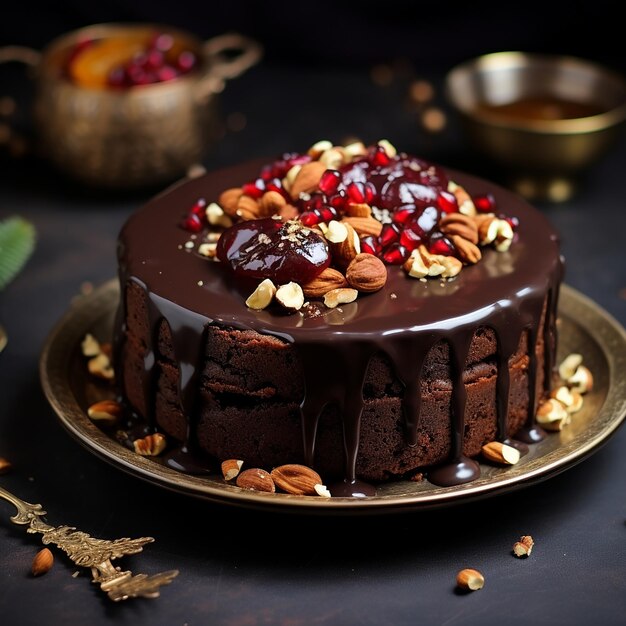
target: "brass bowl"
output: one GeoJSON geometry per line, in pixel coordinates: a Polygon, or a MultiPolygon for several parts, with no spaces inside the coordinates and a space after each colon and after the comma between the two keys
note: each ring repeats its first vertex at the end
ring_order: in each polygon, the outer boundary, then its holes
{"type": "Polygon", "coordinates": [[[534,54],[514,51],[487,54],[456,65],[445,77],[446,96],[458,115],[467,138],[473,148],[506,170],[512,186],[527,197],[559,201],[567,199],[574,191],[576,178],[605,154],[623,131],[626,114],[626,80],[616,72],[586,60],[567,56],[534,54]],[[547,106],[542,109],[523,104],[543,103],[547,106]]]}
{"type": "Polygon", "coordinates": [[[13,47],[0,49],[0,61],[17,60],[33,65],[36,92],[33,110],[38,151],[53,162],[61,171],[89,185],[120,189],[157,185],[171,181],[185,173],[189,167],[199,162],[215,139],[218,98],[227,80],[235,78],[261,59],[261,48],[256,42],[236,33],[219,36],[204,42],[189,32],[164,25],[139,23],[135,24],[102,24],[85,27],[61,36],[48,45],[41,53],[25,48],[13,47]],[[191,71],[170,81],[123,89],[92,88],[76,84],[66,77],[65,68],[69,56],[79,41],[112,37],[146,37],[156,32],[169,33],[181,47],[194,52],[200,63],[191,71]]]}

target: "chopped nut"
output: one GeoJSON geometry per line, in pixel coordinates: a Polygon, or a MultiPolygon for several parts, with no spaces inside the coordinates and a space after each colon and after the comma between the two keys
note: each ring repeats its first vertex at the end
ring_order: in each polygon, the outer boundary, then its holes
{"type": "Polygon", "coordinates": [[[331,497],[331,493],[330,492],[326,486],[322,484],[316,484],[314,487],[315,491],[319,497],[329,498],[331,497]]]}
{"type": "Polygon", "coordinates": [[[48,572],[52,567],[54,560],[53,553],[47,548],[43,548],[34,557],[31,567],[31,572],[33,576],[39,576],[48,572]]]}
{"type": "Polygon", "coordinates": [[[583,402],[583,397],[579,392],[570,390],[570,388],[564,385],[554,389],[551,393],[551,397],[559,401],[564,407],[568,413],[575,413],[582,408],[583,402]]]}
{"type": "Polygon", "coordinates": [[[348,202],[344,209],[345,215],[349,217],[355,217],[372,218],[372,209],[370,205],[365,203],[360,203],[348,202]]]}
{"type": "Polygon", "coordinates": [[[320,140],[311,146],[307,152],[309,156],[314,159],[318,159],[324,151],[331,149],[333,146],[332,142],[325,140],[320,140]]]}
{"type": "Polygon", "coordinates": [[[499,224],[498,225],[499,220],[493,215],[482,215],[476,218],[478,228],[479,242],[482,245],[488,245],[495,241],[498,234],[499,224]]]}
{"type": "Polygon", "coordinates": [[[358,296],[358,290],[351,288],[338,288],[328,291],[324,296],[324,304],[329,308],[335,308],[341,304],[347,304],[355,301],[358,296]]]}
{"type": "Polygon", "coordinates": [[[136,453],[142,456],[157,456],[165,450],[167,443],[165,436],[160,433],[154,433],[143,438],[135,440],[133,442],[134,449],[136,453]]]}
{"type": "Polygon", "coordinates": [[[101,352],[96,356],[92,357],[87,364],[89,373],[99,378],[110,381],[114,379],[114,371],[109,358],[106,354],[101,352]]]}
{"type": "Polygon", "coordinates": [[[456,580],[458,587],[465,590],[475,591],[483,588],[485,580],[483,575],[477,570],[471,568],[467,568],[458,572],[456,580]]]}
{"type": "Polygon", "coordinates": [[[214,259],[216,258],[217,242],[209,242],[205,243],[201,243],[197,250],[199,254],[208,258],[214,259]]]}
{"type": "Polygon", "coordinates": [[[285,176],[282,181],[283,188],[288,192],[290,192],[292,186],[294,181],[301,169],[303,165],[293,165],[287,172],[285,176]]]}
{"type": "Polygon", "coordinates": [[[372,217],[355,217],[347,216],[342,219],[342,222],[346,222],[351,225],[360,237],[372,235],[378,237],[382,231],[383,223],[372,217]]]}
{"type": "Polygon", "coordinates": [[[462,261],[469,264],[475,264],[482,258],[482,254],[480,248],[472,242],[458,235],[452,235],[451,238],[452,242],[456,249],[462,261]]]}
{"type": "Polygon", "coordinates": [[[260,215],[267,217],[280,214],[280,209],[287,204],[285,197],[276,191],[268,191],[264,193],[259,202],[260,210],[261,208],[260,215]]]}
{"type": "Polygon", "coordinates": [[[334,264],[341,270],[345,270],[354,258],[361,253],[361,248],[359,236],[355,230],[349,223],[333,220],[329,222],[325,236],[328,241],[334,264]]]}
{"type": "Polygon", "coordinates": [[[0,457],[0,475],[4,474],[9,472],[12,466],[12,464],[6,458],[2,457],[0,457]]]}
{"type": "Polygon", "coordinates": [[[225,228],[232,226],[232,218],[226,214],[220,205],[214,202],[209,204],[205,210],[207,220],[210,225],[225,228]]]}
{"type": "Polygon", "coordinates": [[[266,471],[260,468],[250,468],[240,473],[236,479],[236,483],[240,488],[273,493],[275,492],[275,484],[270,474],[266,471]]]}
{"type": "Polygon", "coordinates": [[[275,293],[276,300],[286,309],[292,311],[297,311],[304,305],[304,294],[300,285],[294,282],[289,282],[278,287],[275,293]]]}
{"type": "Polygon", "coordinates": [[[515,448],[506,444],[496,441],[492,441],[482,446],[481,450],[483,455],[488,460],[503,465],[515,465],[520,459],[520,452],[515,448]]]}
{"type": "Polygon", "coordinates": [[[123,412],[123,406],[118,402],[114,400],[103,400],[91,405],[87,410],[88,416],[94,421],[107,426],[114,426],[119,422],[123,412]]]}
{"type": "Polygon", "coordinates": [[[397,154],[397,150],[387,139],[382,139],[377,142],[377,145],[382,146],[386,153],[390,158],[394,158],[397,154]]]}
{"type": "Polygon", "coordinates": [[[522,558],[530,556],[534,543],[532,536],[521,536],[519,541],[513,545],[513,552],[516,557],[522,558]]]}
{"type": "Polygon", "coordinates": [[[547,430],[554,431],[561,431],[570,421],[570,417],[564,406],[557,400],[553,398],[549,398],[539,406],[536,417],[537,422],[547,430]]]}
{"type": "Polygon", "coordinates": [[[476,216],[476,209],[473,200],[467,191],[461,186],[452,181],[449,181],[447,190],[455,195],[459,209],[459,213],[472,217],[476,216]]]}
{"type": "Polygon", "coordinates": [[[583,365],[579,365],[573,375],[567,379],[567,383],[572,391],[575,391],[581,394],[584,394],[592,390],[593,386],[593,377],[589,369],[583,365]]]}
{"type": "Polygon", "coordinates": [[[244,461],[243,460],[229,459],[221,462],[221,469],[224,479],[228,481],[233,479],[237,477],[243,465],[244,461]]]}
{"type": "Polygon", "coordinates": [[[345,160],[344,152],[336,147],[326,150],[321,154],[319,158],[319,162],[323,164],[326,169],[337,169],[344,164],[345,160]]]}
{"type": "Polygon", "coordinates": [[[259,310],[265,309],[272,301],[277,293],[277,289],[273,282],[269,279],[264,279],[257,287],[253,293],[245,301],[246,306],[252,309],[259,310]]]}
{"type": "Polygon", "coordinates": [[[567,356],[561,363],[559,366],[559,375],[562,380],[566,382],[572,376],[573,376],[577,369],[583,362],[583,358],[581,354],[576,353],[572,353],[567,356]]]}
{"type": "Polygon", "coordinates": [[[93,357],[99,355],[101,351],[100,344],[91,333],[87,333],[81,343],[81,349],[83,356],[88,357],[93,357]]]}
{"type": "Polygon", "coordinates": [[[495,247],[498,252],[505,252],[510,248],[514,235],[513,229],[510,223],[506,220],[502,219],[497,219],[497,232],[495,240],[495,247]]]}

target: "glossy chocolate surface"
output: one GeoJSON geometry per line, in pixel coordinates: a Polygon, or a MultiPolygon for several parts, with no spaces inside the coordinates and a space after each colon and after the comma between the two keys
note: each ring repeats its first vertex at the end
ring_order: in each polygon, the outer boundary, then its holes
{"type": "MultiPolygon", "coordinates": [[[[292,315],[278,315],[270,310],[255,311],[247,308],[244,301],[257,284],[236,278],[219,263],[205,258],[194,251],[202,240],[179,227],[181,219],[200,196],[212,203],[225,188],[235,187],[254,177],[264,162],[258,161],[212,173],[175,186],[158,195],[128,220],[121,233],[119,243],[120,284],[132,279],[143,287],[149,298],[153,341],[161,318],[169,323],[180,374],[179,385],[181,404],[189,422],[189,436],[192,440],[198,375],[202,368],[205,325],[214,324],[276,336],[294,345],[302,361],[306,392],[301,404],[305,458],[313,462],[318,417],[326,405],[334,402],[341,407],[344,421],[345,481],[354,483],[361,413],[363,408],[362,386],[371,355],[380,352],[386,353],[405,388],[403,404],[407,445],[415,445],[420,415],[420,371],[429,349],[442,339],[450,344],[452,390],[452,450],[449,462],[433,470],[428,479],[445,486],[473,480],[479,473],[477,464],[462,455],[465,397],[462,375],[472,337],[479,326],[494,328],[498,342],[498,380],[497,385],[499,436],[504,441],[508,393],[508,359],[516,351],[522,332],[529,332],[530,347],[537,343],[542,309],[547,302],[547,321],[544,327],[545,361],[537,364],[534,349],[529,353],[528,381],[535,381],[537,368],[544,368],[546,386],[551,380],[556,344],[556,310],[562,266],[557,235],[546,218],[517,195],[483,180],[455,171],[445,170],[450,179],[466,188],[471,195],[494,193],[501,213],[520,219],[515,239],[507,253],[485,247],[481,262],[464,268],[458,276],[446,282],[436,278],[423,281],[407,277],[401,267],[388,265],[388,283],[377,293],[360,295],[356,302],[330,310],[319,304],[292,315]]],[[[152,395],[154,348],[151,344],[146,351],[144,390],[147,399],[152,395]]],[[[537,391],[533,383],[529,387],[530,408],[524,431],[536,432],[534,417],[537,391]]],[[[116,341],[123,340],[123,307],[116,341]]]]}

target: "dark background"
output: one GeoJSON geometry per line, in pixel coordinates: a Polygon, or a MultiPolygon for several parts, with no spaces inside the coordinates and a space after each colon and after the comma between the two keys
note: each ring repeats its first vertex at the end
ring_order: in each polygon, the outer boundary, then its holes
{"type": "Polygon", "coordinates": [[[263,42],[268,63],[343,66],[408,59],[422,72],[443,69],[474,55],[501,50],[518,50],[579,55],[622,70],[626,63],[622,21],[617,16],[618,2],[584,1],[556,2],[529,0],[525,2],[490,2],[475,0],[470,2],[344,1],[321,0],[299,1],[253,1],[231,0],[212,2],[127,0],[123,2],[66,1],[59,2],[16,2],[6,6],[0,24],[0,44],[18,44],[41,48],[57,35],[88,24],[112,21],[154,21],[189,29],[203,38],[235,30],[263,42]]]}

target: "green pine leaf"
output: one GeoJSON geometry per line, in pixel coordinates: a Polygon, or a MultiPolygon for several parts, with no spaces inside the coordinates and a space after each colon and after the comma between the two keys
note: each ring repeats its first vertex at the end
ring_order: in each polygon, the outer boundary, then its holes
{"type": "Polygon", "coordinates": [[[10,217],[0,222],[0,291],[8,285],[20,271],[34,250],[36,235],[34,226],[23,218],[17,217],[10,217]]]}

